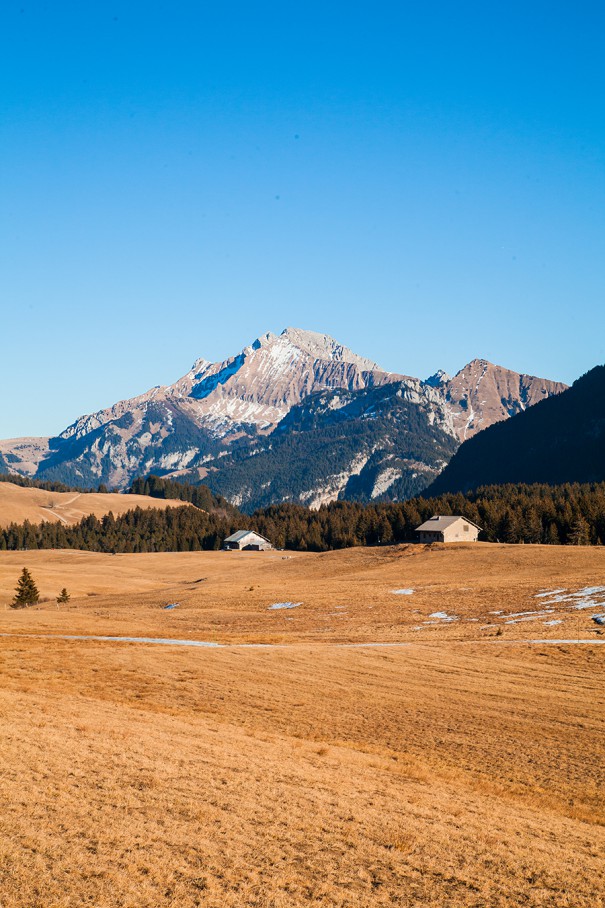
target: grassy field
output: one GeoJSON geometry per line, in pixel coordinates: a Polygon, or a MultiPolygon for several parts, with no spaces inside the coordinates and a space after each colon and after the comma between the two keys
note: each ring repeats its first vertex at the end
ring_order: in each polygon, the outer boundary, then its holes
{"type": "Polygon", "coordinates": [[[35,524],[46,522],[60,522],[66,525],[77,524],[83,517],[93,514],[100,517],[112,511],[115,517],[139,506],[144,509],[163,507],[181,507],[185,502],[173,500],[161,500],[146,496],[105,493],[50,492],[35,488],[23,487],[6,482],[0,482],[0,527],[6,527],[11,523],[22,523],[26,520],[35,524]]]}
{"type": "Polygon", "coordinates": [[[602,873],[605,848],[605,709],[603,705],[605,646],[529,645],[522,638],[566,636],[598,637],[589,616],[597,611],[605,558],[599,549],[478,545],[352,550],[323,555],[206,553],[107,556],[65,552],[0,553],[0,648],[0,720],[2,727],[0,842],[0,906],[38,908],[183,906],[283,908],[293,906],[557,906],[601,908],[605,903],[602,873]],[[220,641],[230,645],[213,649],[61,639],[60,633],[144,635],[220,641]],[[48,601],[24,612],[5,609],[20,568],[28,565],[48,601]],[[68,607],[57,609],[51,597],[65,584],[74,596],[68,607]],[[383,640],[408,642],[396,649],[341,645],[383,640]],[[539,610],[546,599],[548,613],[510,624],[509,614],[539,610]],[[240,647],[245,642],[282,642],[275,648],[240,647]],[[303,603],[292,610],[268,608],[285,601],[303,603]],[[430,617],[440,612],[458,620],[430,617]]]}
{"type": "Polygon", "coordinates": [[[595,547],[511,546],[478,543],[434,546],[412,545],[374,549],[351,549],[323,554],[272,552],[263,553],[215,552],[108,555],[68,551],[0,552],[0,630],[156,636],[239,643],[404,641],[411,642],[501,638],[509,640],[542,637],[564,638],[599,634],[590,616],[599,612],[599,601],[605,600],[605,591],[578,597],[577,591],[605,584],[605,550],[595,547]],[[13,612],[8,607],[22,566],[30,568],[46,601],[31,610],[13,612]],[[54,599],[64,585],[73,596],[69,605],[57,610],[54,599]],[[551,601],[568,595],[542,596],[543,592],[564,589],[571,595],[570,601],[551,601]],[[298,604],[293,609],[271,609],[283,602],[298,604]],[[165,605],[178,602],[178,608],[166,612],[165,605]]]}

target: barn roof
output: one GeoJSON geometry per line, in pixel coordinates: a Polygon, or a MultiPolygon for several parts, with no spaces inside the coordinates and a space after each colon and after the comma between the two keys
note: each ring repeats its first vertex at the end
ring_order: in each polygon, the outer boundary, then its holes
{"type": "Polygon", "coordinates": [[[415,529],[418,531],[435,531],[439,532],[444,530],[459,520],[463,520],[480,530],[482,529],[476,523],[461,515],[443,516],[435,515],[415,529]]]}
{"type": "Polygon", "coordinates": [[[255,531],[247,530],[240,530],[223,540],[226,542],[239,542],[248,536],[252,535],[264,540],[264,541],[269,542],[269,540],[265,537],[255,531]]]}

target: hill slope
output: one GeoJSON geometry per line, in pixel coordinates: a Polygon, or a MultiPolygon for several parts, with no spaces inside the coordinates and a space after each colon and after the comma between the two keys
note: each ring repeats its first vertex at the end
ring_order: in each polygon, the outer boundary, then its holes
{"type": "Polygon", "coordinates": [[[187,503],[179,500],[160,500],[148,496],[111,493],[90,493],[82,494],[71,492],[49,492],[41,489],[21,487],[8,482],[0,482],[0,527],[6,527],[13,523],[22,523],[26,520],[35,524],[46,522],[59,522],[65,525],[74,525],[84,517],[93,514],[99,518],[111,512],[116,516],[138,507],[145,509],[163,507],[181,507],[187,503]]]}
{"type": "Polygon", "coordinates": [[[426,495],[437,495],[445,492],[466,491],[484,485],[510,483],[540,483],[559,484],[569,482],[592,482],[605,480],[605,366],[598,366],[579,379],[567,391],[548,399],[506,421],[492,426],[464,443],[443,472],[427,490],[426,495]]]}

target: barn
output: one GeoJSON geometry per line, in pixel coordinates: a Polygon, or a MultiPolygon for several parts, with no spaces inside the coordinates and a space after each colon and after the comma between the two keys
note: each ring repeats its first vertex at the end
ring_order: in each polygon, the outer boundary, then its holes
{"type": "Polygon", "coordinates": [[[223,545],[223,550],[258,551],[267,551],[273,548],[272,544],[264,536],[249,530],[239,530],[224,540],[223,545]]]}
{"type": "Polygon", "coordinates": [[[435,542],[476,542],[481,528],[473,522],[462,516],[445,516],[435,515],[415,529],[420,542],[428,543],[435,542]]]}

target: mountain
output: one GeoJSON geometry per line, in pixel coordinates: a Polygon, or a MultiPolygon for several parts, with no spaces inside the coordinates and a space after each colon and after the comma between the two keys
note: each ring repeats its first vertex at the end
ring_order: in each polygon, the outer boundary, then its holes
{"type": "Polygon", "coordinates": [[[110,408],[80,419],[62,433],[61,438],[81,437],[110,422],[119,420],[126,415],[164,406],[177,410],[218,438],[237,433],[243,427],[255,426],[259,431],[267,431],[276,425],[293,405],[315,390],[347,388],[354,390],[390,381],[390,375],[373,362],[358,356],[326,335],[289,327],[278,336],[267,332],[235,356],[221,363],[211,363],[203,359],[197,360],[187,374],[171,386],[155,388],[138,397],[117,404],[110,408]]]}
{"type": "Polygon", "coordinates": [[[496,422],[506,420],[554,394],[558,393],[567,387],[563,384],[542,380],[530,375],[520,374],[490,363],[482,359],[475,359],[442,385],[449,410],[452,414],[455,433],[460,441],[465,441],[496,422]]]}
{"type": "Polygon", "coordinates": [[[458,446],[457,439],[443,429],[447,415],[440,395],[421,388],[414,389],[409,382],[401,381],[358,391],[321,392],[311,395],[290,410],[272,434],[253,443],[236,443],[204,478],[209,487],[247,511],[285,500],[295,500],[313,507],[340,498],[365,501],[386,499],[397,500],[411,497],[426,486],[445,466],[458,446]]]}
{"type": "Polygon", "coordinates": [[[102,482],[112,486],[126,487],[134,476],[151,472],[166,473],[201,464],[218,456],[233,439],[270,432],[294,404],[310,393],[327,389],[360,389],[392,380],[393,376],[324,335],[289,327],[281,335],[265,334],[232,358],[215,364],[202,359],[196,361],[188,373],[172,385],[154,388],[141,395],[92,414],[82,416],[54,439],[21,439],[0,443],[0,453],[13,471],[89,486],[102,482]]]}
{"type": "Polygon", "coordinates": [[[241,503],[295,498],[315,503],[344,495],[373,498],[385,493],[404,496],[416,492],[439,472],[462,440],[549,395],[559,393],[565,385],[512,372],[476,359],[452,378],[440,371],[426,381],[385,371],[326,335],[289,327],[279,335],[266,333],[233,357],[217,364],[201,359],[175,384],[161,387],[76,420],[59,435],[50,439],[15,439],[0,443],[0,456],[10,471],[75,485],[126,488],[135,476],[153,473],[203,481],[241,503]]]}
{"type": "Polygon", "coordinates": [[[597,366],[579,379],[563,393],[545,400],[504,422],[493,425],[461,445],[449,464],[427,491],[426,495],[437,495],[447,492],[467,491],[485,485],[512,483],[539,483],[556,484],[576,482],[595,482],[605,480],[605,366],[597,366]]]}

